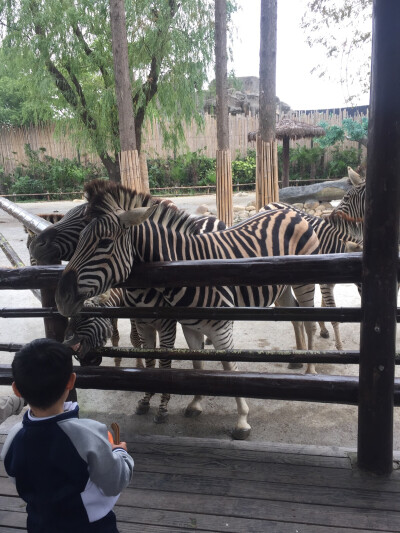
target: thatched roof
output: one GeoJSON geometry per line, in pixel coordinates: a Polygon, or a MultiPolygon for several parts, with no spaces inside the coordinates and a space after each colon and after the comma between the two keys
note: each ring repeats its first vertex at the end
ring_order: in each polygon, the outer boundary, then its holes
{"type": "MultiPolygon", "coordinates": [[[[325,130],[321,127],[312,125],[304,122],[296,121],[292,119],[285,117],[278,122],[276,126],[276,139],[282,139],[285,137],[293,138],[316,137],[324,136],[326,134],[325,130]]],[[[258,132],[248,132],[248,142],[255,141],[258,132]]]]}

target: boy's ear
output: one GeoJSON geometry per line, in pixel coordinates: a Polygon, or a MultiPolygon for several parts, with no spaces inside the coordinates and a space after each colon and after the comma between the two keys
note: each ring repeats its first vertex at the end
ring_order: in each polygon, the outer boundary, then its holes
{"type": "Polygon", "coordinates": [[[16,385],[14,381],[12,384],[12,389],[15,395],[18,397],[22,398],[22,396],[18,390],[16,385]]]}
{"type": "Polygon", "coordinates": [[[71,373],[70,377],[67,383],[66,388],[68,390],[72,390],[74,387],[76,379],[76,373],[74,372],[72,373],[71,373]]]}

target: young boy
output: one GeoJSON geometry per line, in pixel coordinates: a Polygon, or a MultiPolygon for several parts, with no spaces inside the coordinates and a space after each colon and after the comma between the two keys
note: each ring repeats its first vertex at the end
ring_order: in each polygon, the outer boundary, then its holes
{"type": "Polygon", "coordinates": [[[22,422],[13,427],[6,440],[1,455],[8,475],[14,479],[18,493],[27,504],[27,529],[29,533],[118,533],[115,514],[112,510],[121,490],[127,486],[132,476],[133,459],[127,452],[126,442],[116,445],[109,444],[107,426],[93,420],[78,418],[78,404],[70,402],[64,403],[75,382],[76,374],[72,372],[72,353],[69,347],[50,339],[37,339],[26,345],[16,353],[12,365],[13,381],[12,387],[15,394],[25,399],[30,408],[25,414],[22,422]]]}

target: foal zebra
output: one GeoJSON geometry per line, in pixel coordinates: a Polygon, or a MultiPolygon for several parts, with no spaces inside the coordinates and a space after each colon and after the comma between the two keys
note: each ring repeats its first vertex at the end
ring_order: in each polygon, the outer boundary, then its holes
{"type": "MultiPolygon", "coordinates": [[[[289,208],[261,213],[227,230],[201,234],[196,233],[194,224],[188,215],[161,204],[148,207],[151,202],[150,196],[138,194],[112,182],[95,181],[85,186],[89,203],[88,216],[90,221],[81,233],[76,251],[63,273],[56,292],[56,301],[60,312],[67,317],[79,311],[85,299],[95,296],[126,280],[135,263],[191,259],[212,259],[290,255],[317,254],[319,249],[318,239],[309,223],[295,211],[289,208]]],[[[220,286],[172,289],[158,289],[170,306],[230,307],[248,305],[269,306],[288,289],[283,285],[260,287],[224,287],[220,286]]],[[[196,320],[179,320],[195,335],[207,334],[216,349],[233,349],[232,323],[228,321],[196,320]]],[[[237,398],[238,420],[232,436],[241,439],[248,437],[251,428],[247,421],[248,407],[243,398],[237,398]]],[[[201,413],[200,396],[195,396],[185,411],[194,415],[201,413]]],[[[237,364],[227,362],[222,364],[226,370],[237,370],[237,364]]],[[[304,298],[295,285],[293,289],[301,306],[304,298]]],[[[309,323],[308,327],[311,331],[316,326],[309,323]]]]}

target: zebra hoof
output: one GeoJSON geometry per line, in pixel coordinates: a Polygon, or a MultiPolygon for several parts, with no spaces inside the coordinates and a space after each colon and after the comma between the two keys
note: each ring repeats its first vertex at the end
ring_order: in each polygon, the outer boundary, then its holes
{"type": "Polygon", "coordinates": [[[326,329],[326,331],[322,331],[321,329],[320,333],[320,337],[325,338],[323,339],[328,339],[329,337],[329,333],[326,329]]]}
{"type": "Polygon", "coordinates": [[[184,412],[184,416],[188,418],[195,418],[201,415],[202,413],[202,411],[198,409],[188,408],[186,408],[184,412]]]}
{"type": "Polygon", "coordinates": [[[169,417],[169,413],[166,411],[158,411],[153,420],[156,424],[162,424],[167,422],[169,417]]]}
{"type": "Polygon", "coordinates": [[[294,362],[290,363],[289,362],[288,367],[290,369],[299,369],[303,367],[303,363],[292,363],[294,362]]]}
{"type": "Polygon", "coordinates": [[[251,428],[246,429],[236,428],[232,431],[232,438],[235,440],[246,440],[249,436],[251,432],[251,428]]]}
{"type": "Polygon", "coordinates": [[[136,414],[138,415],[142,415],[147,414],[150,408],[150,404],[148,403],[142,402],[140,401],[137,406],[136,410],[136,414]]]}

